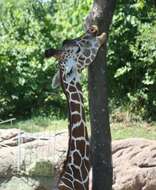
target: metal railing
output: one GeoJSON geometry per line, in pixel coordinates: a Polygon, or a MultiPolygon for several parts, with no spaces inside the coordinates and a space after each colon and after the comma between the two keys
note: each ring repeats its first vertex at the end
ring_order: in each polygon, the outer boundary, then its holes
{"type": "Polygon", "coordinates": [[[17,119],[15,118],[9,118],[11,119],[3,120],[0,119],[0,124],[9,123],[12,125],[13,121],[17,119]]]}

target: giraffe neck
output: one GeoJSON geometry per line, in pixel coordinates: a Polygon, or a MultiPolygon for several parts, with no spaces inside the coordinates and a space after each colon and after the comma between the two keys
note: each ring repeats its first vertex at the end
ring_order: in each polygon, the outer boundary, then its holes
{"type": "Polygon", "coordinates": [[[62,176],[61,177],[59,185],[60,189],[61,190],[64,188],[62,187],[68,187],[75,190],[87,190],[88,188],[89,172],[90,167],[89,156],[89,144],[87,131],[85,123],[85,116],[83,102],[83,98],[82,94],[81,85],[78,83],[74,83],[74,82],[67,84],[62,79],[64,92],[67,98],[68,103],[69,107],[69,143],[68,150],[67,159],[62,176]]]}

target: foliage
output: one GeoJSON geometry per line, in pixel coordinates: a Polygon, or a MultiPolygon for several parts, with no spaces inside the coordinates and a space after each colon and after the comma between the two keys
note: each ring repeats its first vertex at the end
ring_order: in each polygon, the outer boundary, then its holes
{"type": "Polygon", "coordinates": [[[35,0],[36,1],[25,0],[17,2],[13,0],[3,0],[0,9],[1,14],[0,15],[0,79],[1,83],[0,88],[0,118],[4,118],[10,115],[23,116],[29,115],[37,111],[44,113],[44,114],[49,113],[49,110],[57,115],[64,111],[65,105],[64,101],[56,92],[51,90],[51,79],[54,74],[56,67],[54,61],[44,61],[44,50],[49,47],[54,47],[59,46],[63,39],[75,36],[75,31],[79,36],[83,26],[78,23],[83,23],[82,19],[84,14],[88,8],[84,2],[71,1],[67,5],[65,1],[60,4],[61,0],[43,2],[35,0]],[[73,12],[73,8],[78,11],[73,12]],[[59,10],[63,10],[63,13],[59,10]]]}
{"type": "MultiPolygon", "coordinates": [[[[59,47],[64,39],[68,38],[77,37],[82,35],[84,19],[88,12],[93,0],[72,0],[49,0],[45,1],[39,0],[22,0],[18,1],[12,0],[1,0],[0,3],[0,91],[0,118],[5,118],[9,116],[14,116],[18,117],[25,116],[30,116],[35,113],[36,114],[46,115],[50,113],[55,117],[64,115],[65,111],[65,98],[61,90],[51,90],[51,79],[57,69],[57,63],[53,60],[44,60],[44,50],[49,47],[59,47]]],[[[156,119],[156,94],[155,96],[156,86],[156,24],[155,20],[156,16],[154,1],[150,0],[129,0],[125,2],[124,0],[118,0],[109,39],[108,47],[108,70],[110,105],[111,109],[118,107],[123,107],[130,111],[135,113],[146,119],[156,119]]],[[[83,89],[85,96],[85,105],[87,105],[87,80],[83,78],[83,89]]]]}
{"type": "Polygon", "coordinates": [[[152,2],[150,1],[148,6],[144,0],[140,0],[136,1],[130,1],[123,7],[124,1],[119,1],[114,18],[112,27],[112,31],[110,35],[108,58],[108,65],[110,86],[110,91],[111,101],[116,104],[117,107],[123,105],[128,108],[131,112],[134,112],[147,119],[156,119],[156,105],[155,107],[156,97],[155,93],[156,87],[156,45],[155,41],[156,37],[155,35],[156,29],[155,17],[156,17],[155,9],[152,5],[152,2]]]}

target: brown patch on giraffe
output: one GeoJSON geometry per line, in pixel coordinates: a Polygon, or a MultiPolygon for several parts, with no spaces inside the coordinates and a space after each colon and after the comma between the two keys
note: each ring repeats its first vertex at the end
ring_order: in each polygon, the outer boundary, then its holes
{"type": "Polygon", "coordinates": [[[81,116],[78,114],[74,114],[70,116],[72,117],[71,118],[74,124],[80,121],[81,120],[81,116]]]}
{"type": "Polygon", "coordinates": [[[79,169],[78,169],[73,165],[71,166],[73,173],[73,177],[74,175],[76,179],[81,180],[81,177],[79,169]]]}
{"type": "Polygon", "coordinates": [[[79,63],[77,59],[77,65],[79,73],[81,72],[81,68],[82,66],[80,62],[79,63]]]}
{"type": "Polygon", "coordinates": [[[83,185],[77,181],[74,181],[74,189],[77,190],[84,190],[83,185]]]}
{"type": "Polygon", "coordinates": [[[68,162],[71,163],[72,159],[70,155],[68,158],[68,162]]]}
{"type": "Polygon", "coordinates": [[[71,151],[75,150],[76,149],[75,145],[75,141],[73,140],[71,140],[71,144],[70,147],[71,151]]]}
{"type": "Polygon", "coordinates": [[[76,111],[80,113],[80,104],[74,103],[75,102],[70,102],[70,106],[71,112],[72,112],[76,111]]]}
{"type": "Polygon", "coordinates": [[[91,49],[92,54],[94,54],[95,55],[97,51],[94,47],[93,49],[91,49]]]}
{"type": "Polygon", "coordinates": [[[90,149],[89,145],[86,145],[86,156],[89,157],[90,149]]]}
{"type": "Polygon", "coordinates": [[[85,141],[81,140],[77,140],[76,143],[76,147],[80,152],[83,158],[85,155],[85,145],[86,145],[85,141]]]}
{"type": "Polygon", "coordinates": [[[79,154],[77,153],[79,152],[74,152],[73,155],[74,159],[74,163],[75,165],[80,166],[81,164],[81,158],[79,154]]]}
{"type": "Polygon", "coordinates": [[[66,172],[71,173],[71,168],[70,170],[69,166],[67,166],[66,171],[66,172]]]}
{"type": "Polygon", "coordinates": [[[59,190],[69,190],[69,188],[63,186],[59,186],[59,190]]]}
{"type": "Polygon", "coordinates": [[[86,59],[86,63],[89,64],[91,63],[91,61],[88,57],[88,59],[86,59]]]}
{"type": "Polygon", "coordinates": [[[68,180],[73,181],[73,178],[69,175],[65,173],[64,177],[70,179],[68,180]]]}
{"type": "Polygon", "coordinates": [[[81,93],[77,93],[77,95],[75,92],[73,95],[72,93],[73,100],[76,100],[80,102],[81,103],[83,103],[83,97],[81,93]]]}
{"type": "MultiPolygon", "coordinates": [[[[77,127],[76,127],[74,129],[72,129],[72,135],[73,137],[77,138],[77,137],[84,137],[85,134],[84,134],[84,130],[80,127],[81,125],[77,127]]],[[[85,147],[84,148],[85,148],[85,147]]],[[[85,149],[84,149],[85,150],[85,149]]]]}
{"type": "Polygon", "coordinates": [[[76,87],[79,91],[82,91],[82,88],[80,83],[78,83],[77,82],[76,87]]]}
{"type": "Polygon", "coordinates": [[[84,61],[85,59],[85,57],[81,55],[82,56],[79,56],[78,60],[80,61],[84,61]]]}
{"type": "Polygon", "coordinates": [[[78,93],[74,93],[72,94],[71,95],[71,99],[74,100],[80,101],[79,98],[80,100],[79,95],[78,93]]]}
{"type": "Polygon", "coordinates": [[[84,61],[83,61],[79,59],[78,58],[78,62],[81,67],[83,67],[84,63],[84,61]]]}
{"type": "Polygon", "coordinates": [[[94,55],[91,55],[91,59],[92,61],[96,58],[95,57],[94,55]]]}
{"type": "Polygon", "coordinates": [[[72,182],[70,180],[63,178],[61,180],[67,185],[65,186],[73,187],[72,182]]]}
{"type": "Polygon", "coordinates": [[[72,92],[76,92],[77,91],[75,87],[71,86],[69,86],[69,91],[72,92]]]}
{"type": "Polygon", "coordinates": [[[91,53],[90,49],[86,49],[84,52],[84,55],[87,57],[89,57],[91,53]]]}

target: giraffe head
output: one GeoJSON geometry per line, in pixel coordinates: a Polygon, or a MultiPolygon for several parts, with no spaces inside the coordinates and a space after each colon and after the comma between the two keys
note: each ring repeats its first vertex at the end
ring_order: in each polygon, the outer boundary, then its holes
{"type": "MultiPolygon", "coordinates": [[[[66,83],[75,82],[79,82],[80,80],[80,74],[83,69],[94,61],[96,56],[99,49],[104,43],[106,38],[106,34],[104,33],[97,35],[98,31],[97,27],[95,26],[91,26],[85,34],[78,38],[70,40],[65,40],[62,45],[62,48],[57,50],[55,49],[49,49],[45,51],[45,57],[47,58],[54,57],[59,60],[59,65],[63,75],[66,83]]],[[[52,84],[53,88],[55,88],[59,86],[60,82],[60,72],[57,72],[54,77],[53,80],[52,84]]]]}

